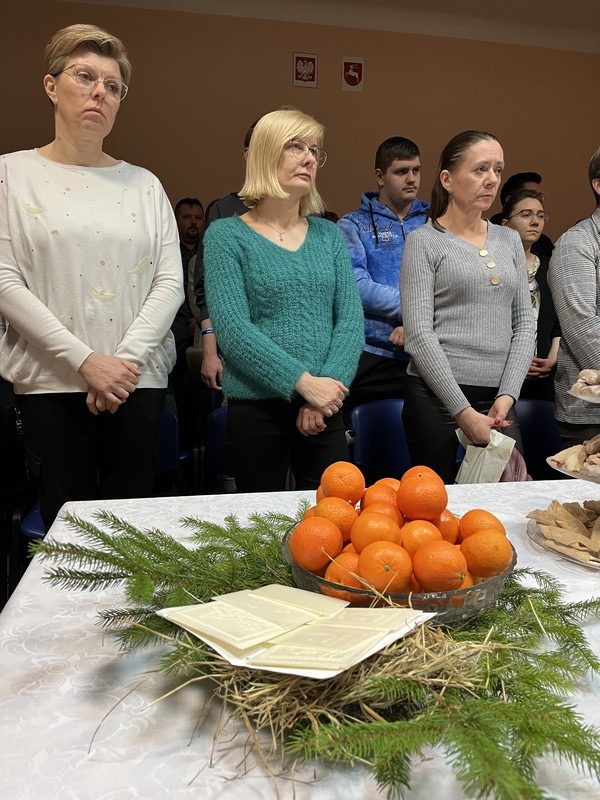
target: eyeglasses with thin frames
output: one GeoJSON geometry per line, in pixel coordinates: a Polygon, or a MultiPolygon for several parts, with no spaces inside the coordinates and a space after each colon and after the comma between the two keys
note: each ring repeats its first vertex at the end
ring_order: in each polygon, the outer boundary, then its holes
{"type": "Polygon", "coordinates": [[[299,139],[293,139],[288,143],[287,148],[297,160],[303,160],[309,153],[314,158],[318,167],[322,167],[325,163],[327,159],[327,151],[319,147],[312,147],[299,139]]]}
{"type": "Polygon", "coordinates": [[[72,64],[61,71],[72,77],[81,88],[91,93],[101,81],[103,84],[108,98],[115,102],[122,102],[128,91],[128,86],[118,79],[112,78],[104,78],[100,76],[92,69],[86,66],[77,64],[72,64]]]}
{"type": "Polygon", "coordinates": [[[524,209],[508,217],[509,220],[515,217],[519,217],[527,222],[532,221],[534,217],[540,222],[547,223],[550,217],[548,213],[544,211],[536,211],[524,209]]]}

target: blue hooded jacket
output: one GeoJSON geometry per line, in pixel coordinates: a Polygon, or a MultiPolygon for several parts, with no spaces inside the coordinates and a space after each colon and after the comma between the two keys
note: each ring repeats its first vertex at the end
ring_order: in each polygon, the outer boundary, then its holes
{"type": "Polygon", "coordinates": [[[368,192],[362,195],[360,208],[343,216],[338,222],[346,241],[365,315],[365,346],[364,350],[381,356],[403,360],[409,359],[403,348],[395,348],[389,340],[389,336],[393,329],[401,324],[401,311],[399,281],[405,238],[407,234],[426,222],[430,204],[417,198],[412,203],[410,211],[403,220],[399,220],[395,213],[387,206],[379,202],[379,193],[368,192]]]}

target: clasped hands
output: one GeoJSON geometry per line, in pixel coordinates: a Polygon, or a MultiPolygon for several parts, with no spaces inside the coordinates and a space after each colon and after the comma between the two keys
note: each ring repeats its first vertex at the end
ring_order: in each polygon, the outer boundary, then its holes
{"type": "Polygon", "coordinates": [[[140,370],[132,363],[116,356],[102,355],[95,353],[91,353],[80,366],[78,371],[89,387],[86,402],[89,411],[95,415],[103,411],[107,411],[114,414],[136,388],[141,374],[140,370]]]}
{"type": "Polygon", "coordinates": [[[490,441],[491,432],[493,428],[500,430],[511,426],[513,421],[505,419],[514,403],[514,399],[508,395],[500,395],[494,402],[487,415],[480,413],[470,406],[457,414],[455,418],[460,428],[473,445],[486,446],[490,441]]]}
{"type": "Polygon", "coordinates": [[[296,425],[302,435],[316,435],[326,428],[324,417],[333,417],[342,407],[345,396],[348,392],[347,387],[340,381],[327,377],[312,376],[308,372],[304,372],[300,377],[295,386],[296,391],[307,401],[299,410],[296,425]]]}

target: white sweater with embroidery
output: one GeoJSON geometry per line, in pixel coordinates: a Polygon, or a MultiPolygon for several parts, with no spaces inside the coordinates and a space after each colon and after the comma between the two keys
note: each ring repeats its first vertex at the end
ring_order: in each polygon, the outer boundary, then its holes
{"type": "Polygon", "coordinates": [[[87,385],[76,370],[91,353],[118,356],[134,363],[142,372],[138,388],[163,388],[176,358],[170,325],[183,299],[181,260],[176,223],[171,206],[158,179],[147,170],[122,162],[112,167],[95,168],[63,165],[49,160],[32,150],[0,156],[0,318],[0,374],[14,385],[16,394],[87,391],[87,385]]]}

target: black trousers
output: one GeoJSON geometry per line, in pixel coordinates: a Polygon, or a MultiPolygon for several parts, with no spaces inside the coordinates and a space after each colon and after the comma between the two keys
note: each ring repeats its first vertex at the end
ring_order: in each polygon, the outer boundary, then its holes
{"type": "MultiPolygon", "coordinates": [[[[408,375],[407,379],[403,413],[403,419],[407,444],[413,465],[423,465],[435,470],[447,485],[454,483],[458,467],[456,461],[458,441],[454,432],[459,426],[442,403],[421,378],[408,375]]],[[[460,385],[461,389],[472,406],[481,413],[487,414],[497,395],[497,388],[460,385]]],[[[506,418],[512,420],[512,426],[502,429],[502,433],[515,439],[517,448],[523,455],[523,447],[514,405],[506,418]]]]}
{"type": "Polygon", "coordinates": [[[63,503],[68,501],[119,498],[147,497],[151,494],[157,460],[160,425],[165,393],[164,389],[136,389],[115,414],[103,412],[95,416],[89,412],[85,403],[86,393],[53,393],[21,395],[17,398],[23,424],[29,471],[39,484],[40,512],[47,532],[63,503]]]}
{"type": "Polygon", "coordinates": [[[364,350],[360,357],[357,372],[351,385],[349,394],[344,403],[344,413],[348,412],[357,405],[374,400],[404,397],[404,391],[408,361],[403,361],[378,355],[364,350]]]}
{"type": "Polygon", "coordinates": [[[600,433],[600,425],[591,425],[571,423],[557,421],[561,442],[567,447],[582,443],[586,440],[591,439],[600,433]]]}
{"type": "Polygon", "coordinates": [[[228,443],[237,490],[241,492],[264,492],[284,490],[288,468],[292,469],[297,489],[316,489],[320,482],[320,477],[325,468],[335,461],[350,459],[345,436],[345,428],[341,412],[326,420],[326,430],[314,436],[304,436],[296,429],[296,419],[303,400],[291,402],[276,398],[256,401],[228,399],[228,443]]]}

